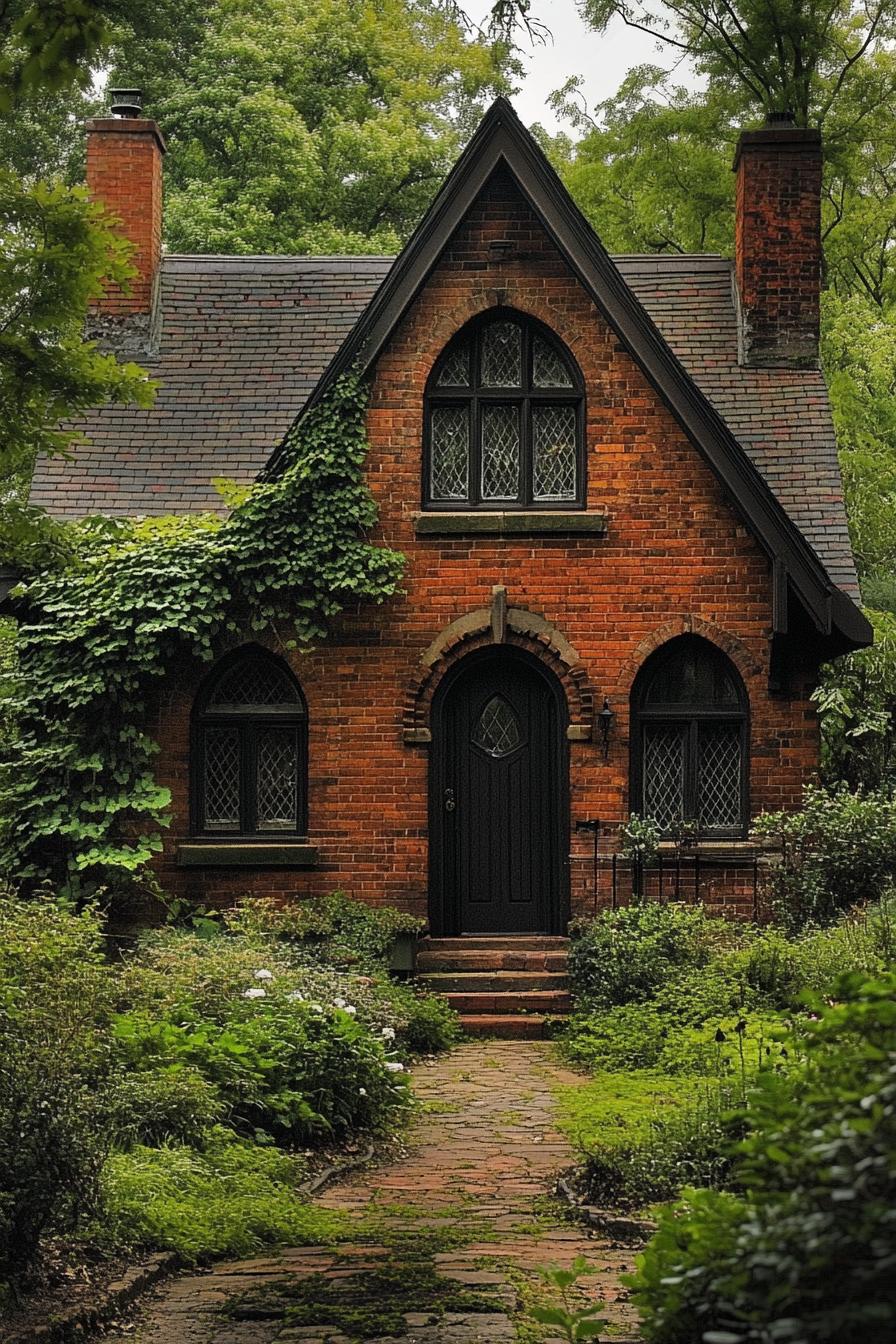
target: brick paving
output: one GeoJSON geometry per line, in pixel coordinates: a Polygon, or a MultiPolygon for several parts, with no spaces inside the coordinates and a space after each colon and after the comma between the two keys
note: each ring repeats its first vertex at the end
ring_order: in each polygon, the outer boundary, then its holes
{"type": "Polygon", "coordinates": [[[377,1315],[388,1300],[365,1303],[365,1287],[385,1273],[404,1285],[385,1332],[362,1337],[416,1344],[494,1344],[521,1339],[530,1344],[539,1337],[523,1306],[543,1289],[536,1269],[543,1265],[567,1265],[585,1255],[592,1271],[580,1282],[582,1297],[604,1299],[611,1324],[605,1338],[634,1340],[637,1324],[618,1275],[633,1263],[633,1248],[608,1243],[561,1216],[548,1197],[557,1173],[574,1162],[574,1153],[556,1125],[553,1088],[580,1078],[557,1063],[552,1047],[545,1042],[475,1041],[414,1070],[415,1093],[424,1105],[410,1132],[407,1153],[398,1160],[351,1175],[322,1194],[316,1203],[344,1215],[347,1238],[332,1247],[287,1249],[178,1278],[161,1289],[112,1339],[114,1344],[344,1344],[361,1337],[320,1308],[320,1321],[308,1317],[318,1284],[329,1302],[344,1293],[377,1315]],[[301,1319],[295,1317],[295,1302],[303,1301],[301,1319]],[[420,1302],[410,1299],[420,1281],[420,1302]],[[463,1295],[475,1295],[474,1307],[463,1295]]]}

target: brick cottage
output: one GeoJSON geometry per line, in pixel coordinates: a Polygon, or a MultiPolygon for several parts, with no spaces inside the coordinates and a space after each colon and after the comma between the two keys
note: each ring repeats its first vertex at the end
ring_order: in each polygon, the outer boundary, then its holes
{"type": "Polygon", "coordinates": [[[858,600],[827,394],[818,366],[821,156],[820,135],[782,120],[741,136],[737,152],[736,256],[608,256],[507,101],[495,102],[399,258],[174,256],[161,252],[163,137],[132,100],[88,126],[88,183],[137,246],[138,281],[129,295],[110,288],[92,323],[102,341],[140,361],[161,385],[152,409],[109,406],[90,414],[75,462],[42,462],[31,497],[59,516],[156,514],[222,508],[213,477],[247,482],[278,467],[277,444],[338,373],[358,361],[370,381],[368,481],[380,511],[376,539],[407,555],[404,593],[381,608],[351,610],[333,622],[330,639],[309,654],[286,653],[273,639],[222,646],[217,665],[174,667],[151,724],[162,746],[158,777],[173,790],[173,821],[157,871],[168,891],[206,902],[229,902],[248,892],[293,898],[340,889],[371,903],[390,903],[427,917],[434,934],[562,934],[571,916],[612,899],[610,856],[630,810],[656,818],[671,847],[684,819],[695,824],[689,851],[703,863],[702,896],[716,905],[749,912],[750,818],[763,809],[795,806],[818,760],[818,728],[810,697],[823,661],[871,640],[858,600]]]}

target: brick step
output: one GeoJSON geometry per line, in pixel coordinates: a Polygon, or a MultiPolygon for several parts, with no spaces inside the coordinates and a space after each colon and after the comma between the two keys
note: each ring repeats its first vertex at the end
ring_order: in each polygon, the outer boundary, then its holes
{"type": "Polygon", "coordinates": [[[441,952],[469,951],[476,950],[529,951],[561,951],[569,947],[569,939],[565,937],[545,935],[466,935],[458,937],[425,938],[419,944],[419,951],[431,950],[441,952]]]}
{"type": "Polygon", "coordinates": [[[418,978],[423,987],[433,992],[442,994],[455,993],[465,993],[530,992],[542,990],[566,990],[569,976],[560,972],[530,971],[476,971],[470,972],[430,972],[418,978]]]}
{"type": "Polygon", "coordinates": [[[536,991],[527,993],[512,992],[498,993],[448,993],[444,995],[449,1004],[461,1015],[504,1015],[538,1013],[555,1015],[568,1013],[570,1009],[570,995],[562,991],[536,991]]]}
{"type": "Polygon", "coordinates": [[[467,1035],[505,1039],[544,1039],[548,1036],[547,1019],[541,1015],[466,1014],[461,1017],[461,1024],[467,1035]]]}
{"type": "Polygon", "coordinates": [[[555,973],[565,973],[567,962],[567,951],[511,950],[506,943],[491,949],[483,949],[456,951],[443,951],[436,949],[428,949],[426,943],[421,943],[417,956],[417,968],[419,972],[452,972],[545,971],[555,973]]]}

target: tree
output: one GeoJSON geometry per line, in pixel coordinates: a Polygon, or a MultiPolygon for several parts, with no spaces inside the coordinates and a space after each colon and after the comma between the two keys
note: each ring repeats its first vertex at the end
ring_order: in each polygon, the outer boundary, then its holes
{"type": "MultiPolygon", "coordinates": [[[[109,399],[148,401],[152,387],[137,366],[120,364],[84,339],[83,324],[91,300],[100,295],[104,276],[125,283],[129,274],[129,247],[82,189],[44,182],[5,166],[0,171],[0,519],[0,541],[4,559],[28,564],[46,555],[47,545],[58,539],[36,510],[29,510],[21,499],[37,454],[68,452],[76,437],[59,423],[109,399]]],[[[32,5],[6,7],[0,20],[0,69],[6,78],[0,98],[0,140],[15,138],[19,108],[37,106],[40,98],[87,81],[89,61],[97,56],[115,13],[101,0],[89,5],[79,0],[42,0],[32,5]]]]}
{"type": "Polygon", "coordinates": [[[300,6],[289,0],[217,0],[210,9],[186,8],[183,22],[149,45],[125,36],[116,54],[116,78],[141,87],[170,144],[166,165],[166,238],[172,249],[203,252],[392,252],[412,230],[482,111],[483,99],[505,89],[509,58],[506,44],[468,35],[454,18],[430,0],[311,0],[300,6]],[[179,60],[173,59],[172,42],[179,43],[179,60]]]}

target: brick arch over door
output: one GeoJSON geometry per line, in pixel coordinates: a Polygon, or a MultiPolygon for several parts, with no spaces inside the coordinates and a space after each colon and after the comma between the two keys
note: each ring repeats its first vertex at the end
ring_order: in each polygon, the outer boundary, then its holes
{"type": "Polygon", "coordinates": [[[567,738],[571,741],[590,741],[593,733],[595,695],[585,668],[577,652],[559,630],[540,616],[523,608],[509,607],[498,616],[494,603],[492,608],[480,608],[457,619],[442,631],[422,655],[418,670],[408,683],[403,713],[403,738],[408,745],[428,745],[431,741],[431,713],[432,701],[443,678],[458,661],[475,650],[502,643],[532,655],[557,677],[566,699],[568,717],[567,738]]]}

